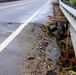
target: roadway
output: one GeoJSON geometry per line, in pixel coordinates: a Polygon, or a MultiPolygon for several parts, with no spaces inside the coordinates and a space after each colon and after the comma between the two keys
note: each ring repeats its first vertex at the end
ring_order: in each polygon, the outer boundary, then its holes
{"type": "Polygon", "coordinates": [[[12,32],[13,34],[13,30],[14,32],[21,24],[22,23],[26,22],[32,15],[38,11],[41,7],[47,3],[47,0],[21,0],[23,1],[18,1],[10,2],[0,3],[0,35],[1,35],[0,39],[0,43],[2,43],[12,32]],[[5,34],[7,35],[4,35],[5,34]]]}
{"type": "Polygon", "coordinates": [[[4,3],[1,4],[0,2],[0,22],[17,22],[21,23],[25,22],[29,17],[30,19],[31,14],[32,15],[37,11],[46,3],[47,3],[48,0],[25,0],[23,1],[10,2],[4,3]]]}
{"type": "MultiPolygon", "coordinates": [[[[13,42],[12,39],[8,44],[6,43],[11,39],[11,38],[7,40],[8,41],[3,44],[4,45],[1,45],[3,42],[4,41],[13,33],[14,33],[17,28],[24,25],[24,24],[27,20],[41,8],[49,1],[47,0],[21,0],[23,1],[18,1],[10,2],[0,3],[0,44],[1,42],[0,47],[0,75],[21,75],[22,71],[21,71],[22,69],[21,62],[26,56],[27,58],[28,49],[30,52],[30,48],[32,48],[33,44],[31,41],[31,38],[33,42],[34,41],[34,37],[31,34],[31,30],[32,32],[33,27],[28,25],[28,26],[25,27],[25,25],[24,28],[21,32],[20,32],[18,36],[15,37],[17,38],[13,38],[13,42]],[[4,48],[2,49],[1,49],[5,44],[7,44],[4,48]]],[[[13,34],[12,37],[14,36],[13,34]]],[[[18,34],[14,34],[16,35],[18,34]]]]}

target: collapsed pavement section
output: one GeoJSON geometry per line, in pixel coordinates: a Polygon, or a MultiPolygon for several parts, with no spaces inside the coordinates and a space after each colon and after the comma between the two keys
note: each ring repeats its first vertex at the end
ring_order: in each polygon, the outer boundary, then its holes
{"type": "Polygon", "coordinates": [[[35,35],[37,40],[35,40],[36,42],[34,45],[34,46],[31,50],[29,54],[30,55],[26,57],[28,58],[25,58],[22,62],[22,67],[23,75],[47,75],[45,74],[50,75],[49,73],[53,73],[53,75],[56,75],[56,73],[51,70],[56,70],[54,69],[58,66],[56,66],[56,62],[58,59],[60,55],[60,51],[58,46],[56,42],[56,38],[51,36],[51,38],[49,35],[45,35],[45,33],[41,30],[44,29],[45,29],[43,25],[39,26],[41,25],[38,26],[37,24],[34,24],[34,27],[32,32],[34,35],[34,37],[35,35]]]}
{"type": "Polygon", "coordinates": [[[23,71],[23,75],[61,75],[63,74],[68,75],[75,74],[75,66],[74,68],[75,63],[76,59],[75,61],[74,54],[72,56],[71,52],[74,53],[74,51],[72,47],[71,40],[70,41],[70,36],[68,37],[65,35],[66,34],[70,35],[67,32],[68,32],[67,21],[67,20],[63,14],[62,13],[60,9],[59,10],[59,6],[56,2],[54,5],[54,13],[55,17],[49,16],[48,15],[49,19],[48,21],[47,21],[49,25],[51,25],[51,28],[45,25],[42,25],[42,24],[38,26],[38,24],[36,24],[34,25],[34,29],[33,31],[36,35],[37,33],[37,38],[40,38],[36,40],[38,41],[37,44],[34,45],[36,45],[35,48],[31,49],[34,51],[30,52],[30,53],[28,57],[22,61],[23,71]],[[65,28],[66,33],[64,34],[63,33],[65,33],[61,31],[63,30],[60,31],[59,32],[55,26],[57,25],[55,23],[61,21],[59,20],[63,21],[58,24],[62,24],[64,22],[66,24],[64,30],[65,28]],[[68,41],[67,42],[65,41],[69,38],[70,42],[69,40],[69,43],[67,43],[68,41]],[[61,35],[64,36],[66,37],[61,37],[59,33],[63,34],[61,35]],[[70,51],[69,52],[69,54],[66,53],[66,50],[70,51]],[[69,46],[69,47],[67,46],[68,44],[69,46]],[[74,59],[74,61],[71,60],[74,59]],[[52,25],[53,22],[54,24],[52,25]],[[68,55],[68,60],[67,58],[68,55]],[[69,63],[71,62],[72,64],[69,63]],[[73,69],[74,71],[72,71],[73,69]]]}

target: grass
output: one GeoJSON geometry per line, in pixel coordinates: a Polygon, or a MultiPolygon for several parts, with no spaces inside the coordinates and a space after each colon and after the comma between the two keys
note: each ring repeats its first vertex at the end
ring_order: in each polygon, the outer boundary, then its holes
{"type": "Polygon", "coordinates": [[[76,4],[76,0],[70,0],[68,1],[72,4],[76,4]]]}

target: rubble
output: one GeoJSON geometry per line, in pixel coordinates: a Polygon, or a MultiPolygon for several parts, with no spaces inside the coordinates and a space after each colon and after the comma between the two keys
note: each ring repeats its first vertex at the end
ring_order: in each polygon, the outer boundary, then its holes
{"type": "MultiPolygon", "coordinates": [[[[59,17],[57,16],[59,16],[60,20],[64,22],[64,24],[66,24],[65,28],[66,26],[65,30],[66,28],[66,30],[64,34],[63,33],[63,38],[61,35],[59,36],[60,35],[56,36],[57,40],[57,42],[61,50],[61,56],[60,56],[58,61],[57,62],[58,66],[59,64],[60,71],[61,71],[63,75],[75,75],[71,72],[70,74],[70,71],[72,71],[76,72],[76,58],[75,57],[73,48],[70,35],[69,28],[69,24],[65,17],[63,16],[65,15],[62,15],[58,5],[56,5],[55,7],[54,5],[55,12],[55,16],[59,17]],[[58,11],[59,11],[59,12],[58,13],[58,11]],[[63,17],[65,18],[62,18],[63,17]]],[[[59,74],[61,75],[61,73],[59,74]]]]}
{"type": "MultiPolygon", "coordinates": [[[[65,24],[67,23],[66,19],[61,12],[59,8],[59,6],[55,6],[54,4],[55,17],[48,16],[49,18],[49,20],[47,22],[47,26],[43,25],[39,25],[39,26],[35,24],[32,32],[36,37],[37,35],[37,40],[36,45],[35,43],[33,49],[32,47],[32,52],[30,52],[29,57],[28,57],[24,60],[22,62],[22,67],[23,75],[74,75],[76,74],[75,70],[76,72],[76,57],[75,59],[73,52],[74,54],[73,49],[69,42],[67,44],[68,44],[68,48],[67,49],[69,53],[67,55],[66,49],[66,43],[67,33],[62,34],[66,36],[61,38],[61,37],[62,36],[58,35],[57,30],[56,28],[55,32],[53,31],[51,32],[50,30],[56,26],[56,23],[60,21],[60,20],[64,22],[65,24]],[[48,26],[52,28],[50,28],[48,30],[48,26]],[[58,12],[59,9],[60,13],[60,15],[58,12]],[[62,17],[64,18],[59,18],[62,17]],[[58,14],[56,14],[57,12],[58,14]]],[[[66,32],[68,31],[66,26],[66,32]]],[[[70,36],[68,37],[69,39],[67,40],[70,40],[70,36]]]]}
{"type": "Polygon", "coordinates": [[[57,51],[55,52],[54,53],[53,52],[53,49],[55,50],[59,49],[57,47],[57,45],[54,45],[55,47],[55,49],[52,45],[52,42],[54,44],[55,42],[56,41],[51,35],[51,37],[48,35],[45,36],[45,32],[42,31],[43,27],[42,29],[41,26],[36,25],[36,29],[37,27],[41,30],[38,30],[44,32],[42,33],[38,33],[38,31],[36,35],[35,32],[36,34],[35,29],[34,27],[34,31],[32,33],[37,36],[37,43],[34,44],[36,45],[32,48],[32,52],[30,52],[29,56],[25,59],[22,61],[22,67],[23,75],[50,75],[49,72],[53,73],[55,75],[57,74],[53,71],[54,70],[56,65],[55,66],[57,58],[60,56],[59,54],[57,55],[58,52],[57,51]],[[53,58],[49,56],[52,55],[52,52],[53,53],[53,57],[53,58]],[[50,53],[49,55],[47,52],[47,51],[50,53]],[[54,57],[56,59],[53,59],[54,57]],[[54,61],[54,65],[53,63],[54,61]]]}

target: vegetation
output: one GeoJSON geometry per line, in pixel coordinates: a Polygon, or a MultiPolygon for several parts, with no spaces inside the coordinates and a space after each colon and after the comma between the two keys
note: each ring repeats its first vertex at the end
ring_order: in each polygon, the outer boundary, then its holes
{"type": "Polygon", "coordinates": [[[66,0],[68,1],[72,4],[76,4],[76,0],[66,0]]]}

